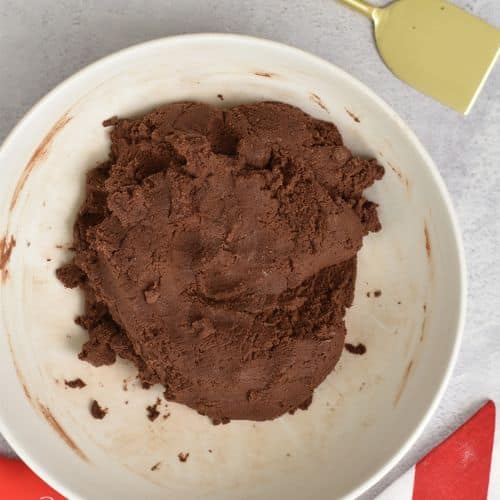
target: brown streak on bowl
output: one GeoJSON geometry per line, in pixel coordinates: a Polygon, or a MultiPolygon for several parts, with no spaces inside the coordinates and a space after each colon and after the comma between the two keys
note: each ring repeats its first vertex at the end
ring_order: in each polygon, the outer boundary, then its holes
{"type": "Polygon", "coordinates": [[[10,335],[7,331],[6,333],[12,360],[18,379],[23,389],[23,391],[29,402],[32,403],[32,398],[25,381],[20,370],[15,357],[11,339],[10,335]]]}
{"type": "Polygon", "coordinates": [[[356,115],[351,111],[347,108],[345,108],[345,109],[347,113],[356,123],[360,123],[360,121],[361,121],[357,115],[356,115]]]}
{"type": "Polygon", "coordinates": [[[5,282],[8,276],[8,271],[7,266],[11,256],[12,251],[16,244],[16,239],[11,235],[9,240],[6,234],[0,241],[0,273],[1,281],[5,282]]]}
{"type": "Polygon", "coordinates": [[[26,385],[23,381],[22,385],[23,391],[28,400],[31,402],[31,395],[28,390],[26,385]]]}
{"type": "Polygon", "coordinates": [[[388,161],[387,162],[388,165],[391,169],[397,176],[401,182],[403,184],[404,184],[409,194],[409,182],[406,176],[404,176],[400,170],[395,166],[388,161]]]}
{"type": "Polygon", "coordinates": [[[394,406],[398,406],[397,405],[401,397],[408,380],[410,374],[413,366],[413,360],[411,360],[408,364],[405,371],[395,398],[394,401],[394,406]]]}
{"type": "Polygon", "coordinates": [[[316,94],[312,92],[311,92],[309,96],[312,101],[316,104],[322,109],[328,113],[329,113],[329,111],[325,104],[322,101],[320,97],[316,94]]]}
{"type": "Polygon", "coordinates": [[[422,322],[421,329],[420,342],[423,342],[425,338],[427,318],[424,312],[424,316],[422,322]]]}
{"type": "Polygon", "coordinates": [[[431,254],[432,250],[430,238],[428,229],[426,223],[424,223],[424,229],[425,245],[426,253],[429,260],[431,259],[431,254]]]}
{"type": "Polygon", "coordinates": [[[266,78],[273,78],[274,75],[275,77],[275,74],[273,73],[261,71],[258,71],[254,72],[254,75],[266,78]]]}
{"type": "Polygon", "coordinates": [[[70,437],[63,428],[53,415],[48,407],[44,405],[38,401],[38,405],[41,412],[47,421],[56,432],[71,449],[84,461],[88,462],[88,458],[70,437]]]}
{"type": "Polygon", "coordinates": [[[56,135],[57,135],[72,118],[66,112],[55,124],[47,134],[35,150],[23,171],[16,185],[10,204],[9,211],[13,210],[17,202],[19,196],[29,176],[39,161],[44,158],[48,151],[51,143],[56,135]]]}

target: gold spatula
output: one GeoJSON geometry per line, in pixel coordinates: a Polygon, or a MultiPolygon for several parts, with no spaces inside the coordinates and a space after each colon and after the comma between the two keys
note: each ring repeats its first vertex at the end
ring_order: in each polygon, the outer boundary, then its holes
{"type": "Polygon", "coordinates": [[[500,31],[452,4],[439,0],[397,0],[382,8],[375,7],[362,0],[339,0],[373,19],[374,24],[376,44],[383,59],[395,75],[412,86],[454,109],[465,114],[469,112],[500,52],[500,31]]]}

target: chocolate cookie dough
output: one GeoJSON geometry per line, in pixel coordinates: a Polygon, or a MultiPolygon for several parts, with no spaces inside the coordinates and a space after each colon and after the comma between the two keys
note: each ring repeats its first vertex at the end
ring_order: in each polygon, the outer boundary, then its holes
{"type": "Polygon", "coordinates": [[[144,384],[163,383],[167,399],[188,405],[217,423],[237,419],[266,420],[308,405],[315,387],[332,371],[342,352],[345,334],[344,313],[353,301],[357,256],[364,234],[381,229],[374,204],[365,199],[361,193],[385,172],[375,161],[354,157],[344,145],[335,125],[311,117],[287,104],[267,102],[224,109],[196,103],[169,104],[137,119],[110,119],[104,124],[112,127],[110,160],[88,174],[86,198],[77,218],[74,233],[75,256],[71,263],[57,271],[60,279],[68,287],[80,286],[86,298],[86,312],[76,321],[90,333],[79,357],[97,366],[113,363],[117,355],[134,363],[144,384]]]}

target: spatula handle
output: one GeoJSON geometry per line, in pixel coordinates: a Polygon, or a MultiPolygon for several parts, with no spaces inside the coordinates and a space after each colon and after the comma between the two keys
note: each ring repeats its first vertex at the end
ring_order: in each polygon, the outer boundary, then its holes
{"type": "Polygon", "coordinates": [[[354,9],[362,13],[368,17],[372,18],[374,14],[377,9],[375,6],[369,4],[363,0],[339,0],[340,2],[345,4],[354,9]]]}

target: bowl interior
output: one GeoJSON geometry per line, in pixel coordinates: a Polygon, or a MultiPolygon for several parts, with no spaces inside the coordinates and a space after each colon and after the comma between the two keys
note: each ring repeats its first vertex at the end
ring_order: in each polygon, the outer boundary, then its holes
{"type": "Polygon", "coordinates": [[[166,39],[130,49],[93,65],[60,86],[34,109],[10,136],[1,153],[0,186],[0,234],[3,238],[2,260],[0,360],[3,376],[2,399],[9,402],[0,409],[2,430],[21,455],[44,478],[68,496],[98,499],[169,498],[335,498],[360,492],[376,479],[408,447],[437,398],[451,366],[461,325],[463,288],[460,250],[446,193],[432,163],[414,137],[388,107],[353,79],[328,64],[299,51],[268,42],[234,36],[206,35],[166,39]],[[222,106],[265,100],[286,101],[321,119],[336,122],[347,145],[359,154],[376,157],[386,168],[385,178],[369,190],[368,197],[378,203],[383,230],[366,238],[360,254],[355,302],[347,314],[348,342],[365,344],[367,351],[362,357],[345,352],[335,371],[315,392],[311,408],[265,423],[237,421],[214,427],[209,420],[178,404],[162,402],[161,413],[171,415],[150,423],[145,410],[162,393],[159,386],[144,391],[136,382],[134,368],[122,361],[110,367],[94,368],[75,357],[87,335],[72,322],[83,306],[80,292],[65,290],[55,277],[55,269],[69,260],[73,222],[83,195],[85,172],[107,157],[108,137],[100,122],[114,115],[125,117],[146,111],[157,105],[180,100],[198,100],[222,106]],[[93,398],[110,410],[101,422],[90,417],[89,404],[93,398]],[[82,389],[68,389],[63,382],[79,377],[88,385],[82,389]],[[186,463],[177,459],[180,452],[190,453],[186,463]]]}

